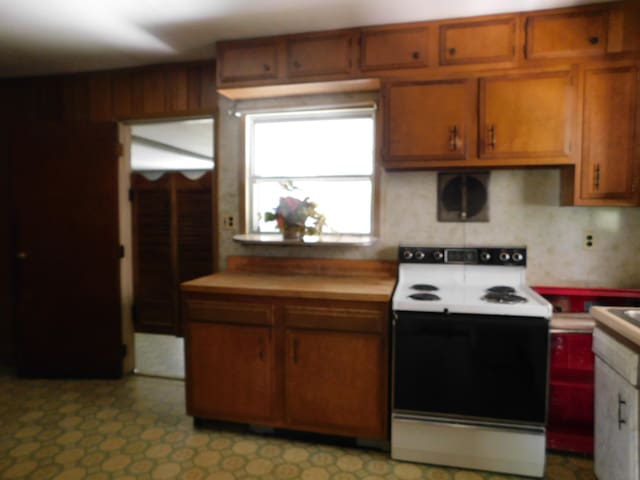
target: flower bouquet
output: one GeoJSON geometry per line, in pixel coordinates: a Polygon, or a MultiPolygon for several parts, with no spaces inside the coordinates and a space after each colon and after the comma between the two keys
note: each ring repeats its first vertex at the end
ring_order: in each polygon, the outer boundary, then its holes
{"type": "Polygon", "coordinates": [[[283,235],[283,238],[287,240],[302,240],[303,235],[317,235],[321,233],[326,221],[325,217],[316,211],[317,205],[307,197],[303,200],[290,196],[280,197],[279,204],[274,211],[265,213],[264,221],[277,221],[277,227],[283,235]]]}

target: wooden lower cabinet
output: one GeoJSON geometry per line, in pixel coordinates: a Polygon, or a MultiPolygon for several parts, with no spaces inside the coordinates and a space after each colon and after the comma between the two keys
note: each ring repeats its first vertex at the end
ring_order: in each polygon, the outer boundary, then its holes
{"type": "Polygon", "coordinates": [[[187,412],[195,417],[255,424],[320,433],[371,439],[386,439],[388,431],[388,308],[388,303],[293,299],[266,297],[244,299],[240,296],[190,295],[183,296],[187,366],[187,412]],[[264,311],[274,311],[273,327],[265,322],[264,311]]]}
{"type": "Polygon", "coordinates": [[[191,322],[188,329],[189,359],[189,385],[190,407],[198,416],[209,417],[222,417],[226,419],[240,421],[264,421],[273,417],[273,381],[274,353],[271,327],[217,323],[191,322]]]}

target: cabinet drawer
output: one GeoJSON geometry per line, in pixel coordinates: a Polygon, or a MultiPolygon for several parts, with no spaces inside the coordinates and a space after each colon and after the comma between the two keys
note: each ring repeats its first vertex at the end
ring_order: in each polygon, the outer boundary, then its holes
{"type": "Polygon", "coordinates": [[[590,55],[602,55],[606,53],[608,15],[607,11],[602,9],[582,12],[548,15],[538,15],[528,17],[526,23],[526,56],[531,59],[539,58],[568,57],[590,55]]]}
{"type": "Polygon", "coordinates": [[[296,77],[335,74],[345,74],[351,72],[351,33],[343,33],[291,39],[287,43],[287,72],[289,77],[296,77]]]}
{"type": "Polygon", "coordinates": [[[441,25],[440,30],[440,65],[513,61],[515,58],[515,18],[481,22],[469,22],[441,25]]]}
{"type": "Polygon", "coordinates": [[[233,82],[267,80],[274,80],[278,78],[278,45],[276,41],[263,41],[259,43],[253,42],[235,42],[227,44],[218,44],[218,78],[221,83],[228,82],[233,82]]]}
{"type": "Polygon", "coordinates": [[[288,305],[284,307],[284,322],[287,327],[307,328],[328,330],[353,331],[380,333],[384,332],[385,315],[380,311],[374,310],[343,308],[331,308],[304,306],[290,306],[288,305]]]}
{"type": "Polygon", "coordinates": [[[377,70],[397,68],[412,68],[428,66],[427,50],[428,46],[428,29],[424,26],[414,28],[370,29],[363,31],[361,38],[361,57],[360,66],[362,70],[377,70]]]}
{"type": "Polygon", "coordinates": [[[273,309],[272,305],[266,304],[238,304],[229,302],[208,300],[199,300],[187,299],[184,303],[184,312],[186,321],[197,321],[238,324],[257,325],[273,325],[274,322],[273,309]]]}

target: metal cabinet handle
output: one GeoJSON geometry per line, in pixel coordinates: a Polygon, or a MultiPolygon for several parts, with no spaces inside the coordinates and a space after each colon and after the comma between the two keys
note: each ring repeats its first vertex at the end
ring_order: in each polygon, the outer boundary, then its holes
{"type": "Polygon", "coordinates": [[[594,190],[598,191],[600,186],[600,167],[599,163],[594,165],[594,190]]]}
{"type": "Polygon", "coordinates": [[[589,42],[593,45],[595,45],[599,43],[599,37],[597,36],[593,36],[589,37],[589,42]]]}
{"type": "Polygon", "coordinates": [[[622,426],[622,425],[628,423],[622,417],[622,405],[626,405],[626,401],[623,400],[621,394],[618,394],[618,429],[621,430],[622,426]]]}
{"type": "Polygon", "coordinates": [[[450,48],[448,51],[450,55],[451,56],[455,56],[457,52],[456,48],[450,48]]]}
{"type": "Polygon", "coordinates": [[[264,71],[269,72],[271,70],[271,66],[267,64],[263,64],[263,67],[264,71]]]}
{"type": "Polygon", "coordinates": [[[293,62],[293,66],[296,68],[300,68],[301,66],[300,62],[298,60],[294,60],[293,62]]]}
{"type": "Polygon", "coordinates": [[[492,124],[489,128],[489,145],[492,150],[495,150],[496,144],[496,130],[495,125],[492,124]]]}
{"type": "Polygon", "coordinates": [[[454,125],[450,130],[449,135],[450,133],[449,140],[449,147],[451,151],[457,151],[458,147],[458,132],[457,125],[454,125]]]}
{"type": "Polygon", "coordinates": [[[419,51],[413,51],[412,54],[412,58],[416,60],[417,60],[420,58],[420,54],[419,51]]]}

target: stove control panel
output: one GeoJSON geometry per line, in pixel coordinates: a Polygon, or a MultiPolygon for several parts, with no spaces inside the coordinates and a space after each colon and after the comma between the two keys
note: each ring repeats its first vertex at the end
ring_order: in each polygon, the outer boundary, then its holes
{"type": "Polygon", "coordinates": [[[526,266],[526,247],[458,247],[410,246],[400,246],[398,258],[400,263],[437,264],[458,264],[481,265],[512,266],[526,266]]]}

